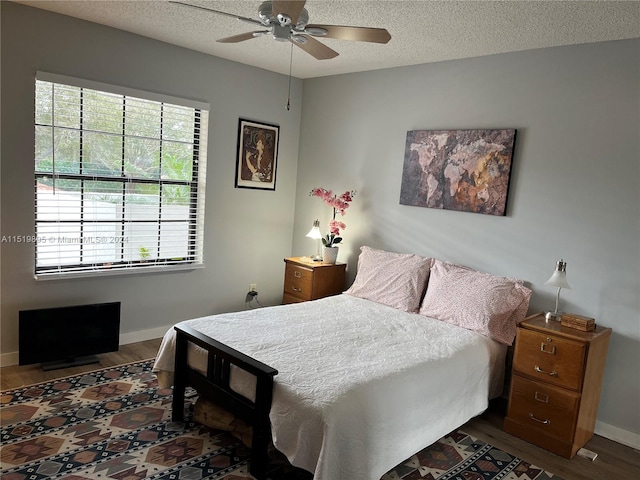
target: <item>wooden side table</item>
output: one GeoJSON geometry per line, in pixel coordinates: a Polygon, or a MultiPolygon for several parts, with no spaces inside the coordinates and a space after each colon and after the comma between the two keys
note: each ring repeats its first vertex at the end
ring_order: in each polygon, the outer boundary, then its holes
{"type": "Polygon", "coordinates": [[[504,423],[505,431],[566,458],[570,458],[593,437],[609,340],[612,330],[598,325],[594,331],[586,332],[564,326],[558,321],[546,321],[542,313],[526,318],[519,326],[515,346],[508,410],[504,423]]]}
{"type": "Polygon", "coordinates": [[[313,300],[344,292],[346,263],[325,264],[307,259],[309,257],[293,257],[284,259],[285,263],[285,271],[283,297],[283,304],[293,303],[313,300]]]}

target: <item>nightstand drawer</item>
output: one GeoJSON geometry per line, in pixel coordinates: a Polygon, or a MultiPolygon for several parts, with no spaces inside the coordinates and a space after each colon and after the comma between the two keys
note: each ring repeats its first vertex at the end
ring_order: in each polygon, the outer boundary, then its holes
{"type": "Polygon", "coordinates": [[[299,303],[307,301],[309,299],[304,299],[290,294],[288,293],[284,293],[283,296],[283,304],[286,304],[299,303]]]}
{"type": "Polygon", "coordinates": [[[552,335],[548,335],[525,329],[519,329],[516,341],[517,345],[515,350],[513,364],[514,371],[537,379],[541,381],[577,391],[581,390],[583,377],[586,351],[586,344],[552,335]]]}
{"type": "Polygon", "coordinates": [[[580,395],[576,393],[550,386],[513,375],[509,413],[509,417],[516,422],[538,430],[548,435],[552,435],[565,441],[571,441],[574,433],[574,427],[579,405],[580,395]]]}
{"type": "Polygon", "coordinates": [[[306,300],[310,300],[312,296],[313,272],[312,270],[293,264],[287,264],[285,270],[285,276],[284,293],[306,300]]]}

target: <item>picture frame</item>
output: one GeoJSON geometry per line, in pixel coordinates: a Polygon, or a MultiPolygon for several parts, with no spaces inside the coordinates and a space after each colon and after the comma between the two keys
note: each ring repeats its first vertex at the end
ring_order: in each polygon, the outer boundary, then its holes
{"type": "Polygon", "coordinates": [[[240,118],[238,129],[237,156],[235,187],[275,191],[276,185],[276,178],[279,136],[279,126],[240,118]]]}
{"type": "Polygon", "coordinates": [[[416,130],[407,132],[405,148],[400,199],[400,204],[406,205],[484,214],[499,216],[506,216],[506,211],[516,133],[516,129],[469,129],[467,130],[416,130]]]}

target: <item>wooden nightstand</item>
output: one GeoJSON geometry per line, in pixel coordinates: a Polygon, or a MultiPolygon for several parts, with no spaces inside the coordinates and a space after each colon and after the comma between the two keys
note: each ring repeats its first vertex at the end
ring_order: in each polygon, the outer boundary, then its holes
{"type": "Polygon", "coordinates": [[[594,331],[586,332],[562,326],[559,321],[545,321],[544,315],[539,314],[527,318],[518,326],[513,362],[508,411],[504,424],[505,431],[566,458],[571,458],[591,439],[595,425],[609,340],[612,329],[597,326],[594,331]]]}
{"type": "Polygon", "coordinates": [[[305,260],[306,257],[294,257],[284,259],[285,263],[284,292],[283,290],[283,304],[293,303],[313,300],[344,292],[345,280],[345,274],[346,264],[342,263],[330,264],[305,260]]]}

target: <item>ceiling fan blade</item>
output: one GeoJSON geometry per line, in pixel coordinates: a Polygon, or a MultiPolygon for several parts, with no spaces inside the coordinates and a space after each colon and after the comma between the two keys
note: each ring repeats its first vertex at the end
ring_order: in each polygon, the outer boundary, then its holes
{"type": "Polygon", "coordinates": [[[314,57],[319,60],[330,59],[338,56],[338,52],[337,52],[326,46],[320,42],[309,36],[304,36],[304,42],[299,42],[291,39],[291,43],[300,48],[314,57]]]}
{"type": "Polygon", "coordinates": [[[278,14],[284,14],[288,15],[291,19],[291,24],[296,25],[303,8],[305,7],[306,0],[272,0],[272,12],[274,16],[278,14]]]}
{"type": "Polygon", "coordinates": [[[249,32],[222,38],[215,41],[221,43],[237,43],[251,39],[256,38],[257,34],[269,33],[269,30],[264,30],[266,31],[249,32]]]}
{"type": "Polygon", "coordinates": [[[320,28],[327,31],[327,33],[321,37],[335,39],[367,42],[380,43],[388,43],[391,38],[390,34],[386,29],[365,27],[346,26],[328,25],[310,24],[305,28],[310,29],[320,28]]]}
{"type": "Polygon", "coordinates": [[[169,3],[186,6],[226,16],[242,21],[249,23],[256,24],[261,26],[265,26],[259,21],[254,19],[233,14],[200,6],[178,1],[169,0],[169,3]]]}

